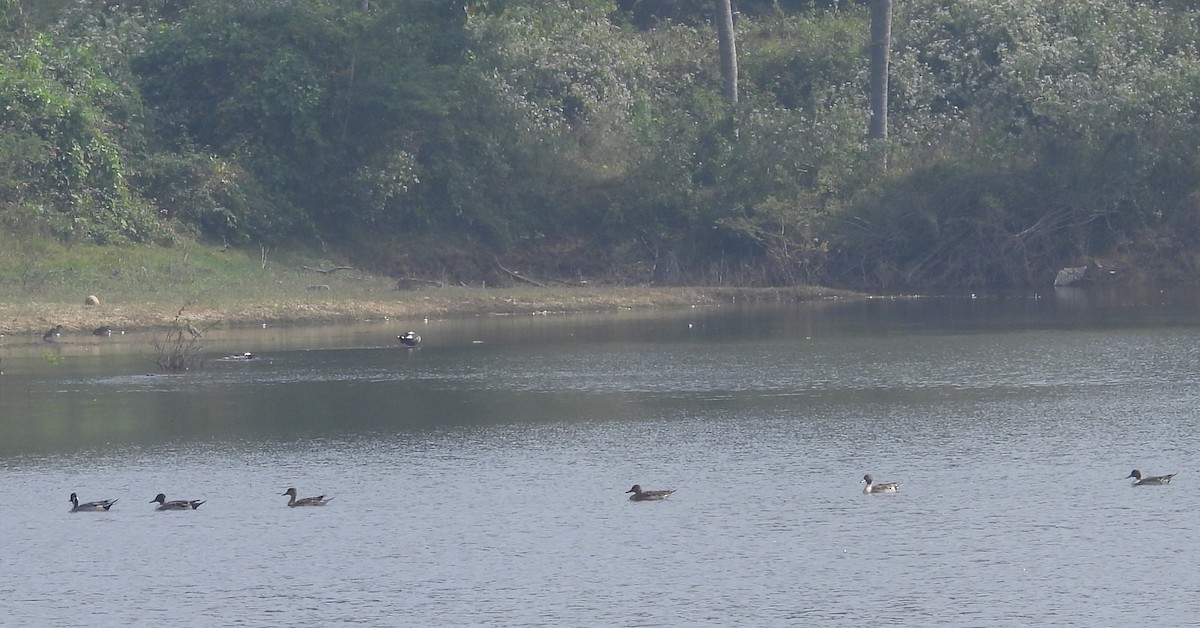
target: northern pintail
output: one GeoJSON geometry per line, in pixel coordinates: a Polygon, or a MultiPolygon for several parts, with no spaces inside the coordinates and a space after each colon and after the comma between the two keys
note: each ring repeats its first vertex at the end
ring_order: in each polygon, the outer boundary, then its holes
{"type": "Polygon", "coordinates": [[[408,331],[408,332],[397,337],[401,344],[410,348],[415,347],[421,343],[421,336],[413,331],[408,331]]]}
{"type": "Polygon", "coordinates": [[[73,506],[70,512],[90,512],[107,511],[119,500],[104,500],[80,503],[78,499],[77,494],[72,492],[69,499],[73,506]]]}
{"type": "Polygon", "coordinates": [[[866,485],[863,490],[863,494],[892,493],[896,493],[900,484],[895,482],[883,483],[875,483],[872,475],[868,473],[864,475],[863,480],[859,483],[865,483],[866,485]]]}
{"type": "Polygon", "coordinates": [[[294,488],[289,488],[281,495],[290,496],[288,507],[311,506],[323,506],[333,499],[333,497],[326,498],[326,495],[297,499],[297,490],[294,488]]]}
{"type": "Polygon", "coordinates": [[[155,509],[160,511],[173,510],[196,510],[206,501],[200,500],[182,500],[166,501],[165,495],[160,493],[149,503],[157,503],[160,505],[155,509]]]}
{"type": "Polygon", "coordinates": [[[643,490],[640,484],[635,484],[627,493],[632,493],[629,499],[633,501],[642,501],[661,500],[665,499],[676,490],[643,490]]]}
{"type": "Polygon", "coordinates": [[[43,340],[46,342],[53,342],[59,338],[64,328],[60,323],[43,334],[43,340]]]}
{"type": "Polygon", "coordinates": [[[1176,474],[1174,473],[1168,475],[1158,476],[1144,476],[1140,470],[1134,469],[1125,479],[1134,478],[1133,486],[1167,485],[1176,474]]]}

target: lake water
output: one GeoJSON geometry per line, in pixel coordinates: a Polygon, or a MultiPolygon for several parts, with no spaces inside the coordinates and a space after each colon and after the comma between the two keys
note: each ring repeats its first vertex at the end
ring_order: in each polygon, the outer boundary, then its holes
{"type": "Polygon", "coordinates": [[[0,509],[0,624],[18,626],[150,625],[241,626],[323,625],[412,626],[875,626],[1160,626],[1194,623],[1200,594],[1200,425],[1200,308],[1194,298],[1091,299],[1087,293],[1066,292],[1037,298],[884,300],[706,308],[656,313],[492,317],[445,321],[376,321],[341,327],[215,331],[204,338],[208,360],[183,375],[151,375],[149,338],[65,338],[56,346],[6,337],[0,351],[0,473],[5,497],[0,509]],[[292,485],[303,495],[334,495],[325,508],[289,509],[280,493],[292,485]],[[159,491],[171,499],[207,499],[196,512],[156,512],[149,501],[159,491]],[[1135,466],[1151,474],[1180,473],[1171,486],[1132,488],[1125,478],[1135,466]],[[630,503],[625,492],[633,484],[678,490],[665,502],[630,503]],[[68,513],[71,491],[85,500],[119,498],[111,513],[68,513]],[[896,495],[864,496],[859,481],[866,472],[903,485],[896,495]],[[398,349],[393,338],[412,327],[426,338],[418,350],[398,349]],[[215,359],[242,350],[261,356],[248,363],[215,359]]]}

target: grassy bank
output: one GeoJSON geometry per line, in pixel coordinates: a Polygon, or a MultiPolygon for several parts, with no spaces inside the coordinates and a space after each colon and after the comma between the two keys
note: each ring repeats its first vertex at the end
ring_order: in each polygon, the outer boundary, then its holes
{"type": "Polygon", "coordinates": [[[6,335],[39,334],[60,323],[68,333],[86,332],[103,325],[126,331],[159,329],[171,325],[182,308],[182,316],[202,328],[262,324],[301,324],[363,319],[441,317],[495,313],[602,311],[606,309],[668,307],[746,300],[795,300],[852,295],[848,293],[814,288],[759,289],[628,286],[432,286],[426,289],[398,290],[393,279],[361,271],[311,253],[268,250],[247,251],[193,242],[173,247],[101,247],[90,245],[69,246],[40,240],[19,240],[0,236],[0,332],[6,335]],[[84,305],[88,295],[98,296],[99,305],[84,305]]]}

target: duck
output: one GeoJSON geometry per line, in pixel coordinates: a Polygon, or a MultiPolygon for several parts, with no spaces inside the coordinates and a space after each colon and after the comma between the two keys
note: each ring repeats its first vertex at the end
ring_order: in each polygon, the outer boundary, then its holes
{"type": "Polygon", "coordinates": [[[73,492],[68,499],[73,505],[71,512],[98,512],[107,511],[118,501],[117,499],[96,501],[80,503],[78,499],[77,494],[73,492]]]}
{"type": "Polygon", "coordinates": [[[297,499],[297,490],[294,488],[289,488],[281,495],[290,497],[288,504],[289,507],[310,506],[323,506],[333,499],[332,497],[327,498],[323,495],[312,497],[297,499]]]}
{"type": "Polygon", "coordinates": [[[64,328],[62,324],[58,324],[53,327],[44,333],[42,338],[44,342],[53,342],[59,338],[64,328]]]}
{"type": "Polygon", "coordinates": [[[648,501],[663,500],[675,492],[675,490],[643,490],[640,484],[635,484],[627,493],[632,493],[629,499],[632,501],[648,501]]]}
{"type": "Polygon", "coordinates": [[[1176,473],[1160,476],[1144,476],[1140,470],[1134,469],[1125,479],[1133,478],[1133,486],[1168,485],[1176,473]]]}
{"type": "Polygon", "coordinates": [[[96,336],[101,336],[105,337],[110,336],[113,334],[112,328],[108,326],[101,326],[92,330],[92,334],[96,336]]]}
{"type": "Polygon", "coordinates": [[[894,493],[898,492],[899,483],[895,482],[883,483],[875,483],[872,475],[868,473],[864,475],[863,480],[859,483],[865,483],[866,485],[863,490],[863,494],[873,494],[894,493]]]}
{"type": "Polygon", "coordinates": [[[233,354],[225,357],[224,360],[237,361],[243,361],[252,360],[256,357],[250,352],[244,352],[239,354],[233,354]]]}
{"type": "Polygon", "coordinates": [[[173,510],[196,510],[206,501],[200,500],[181,500],[167,501],[164,494],[160,493],[148,503],[157,503],[160,505],[155,509],[160,511],[173,510]]]}
{"type": "Polygon", "coordinates": [[[413,331],[409,331],[404,334],[397,337],[401,344],[410,348],[415,347],[421,343],[421,336],[413,331]]]}

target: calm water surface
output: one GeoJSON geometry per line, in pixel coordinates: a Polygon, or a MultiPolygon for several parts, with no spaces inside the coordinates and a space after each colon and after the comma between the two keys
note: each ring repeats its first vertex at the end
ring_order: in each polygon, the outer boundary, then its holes
{"type": "Polygon", "coordinates": [[[1194,622],[1199,605],[1200,450],[1200,311],[1194,301],[1121,303],[1060,295],[1037,299],[880,301],[698,309],[682,312],[366,323],[349,327],[212,332],[203,367],[183,375],[149,376],[148,339],[65,338],[60,346],[7,338],[0,351],[0,478],[3,482],[0,625],[361,625],[377,626],[952,625],[1178,625],[1194,622]],[[288,487],[336,496],[325,509],[289,509],[280,494],[288,487]],[[1172,486],[1134,489],[1122,479],[1135,466],[1153,474],[1179,472],[1172,486]],[[148,501],[156,494],[208,501],[196,512],[156,513],[148,501]],[[629,503],[624,492],[634,483],[679,491],[664,503],[629,503]],[[903,485],[897,496],[863,496],[858,481],[865,472],[903,485]],[[85,499],[120,498],[110,513],[69,513],[71,491],[85,499]],[[426,338],[419,350],[401,350],[388,341],[411,326],[426,338]],[[246,364],[221,361],[219,355],[249,349],[262,357],[246,364]]]}

